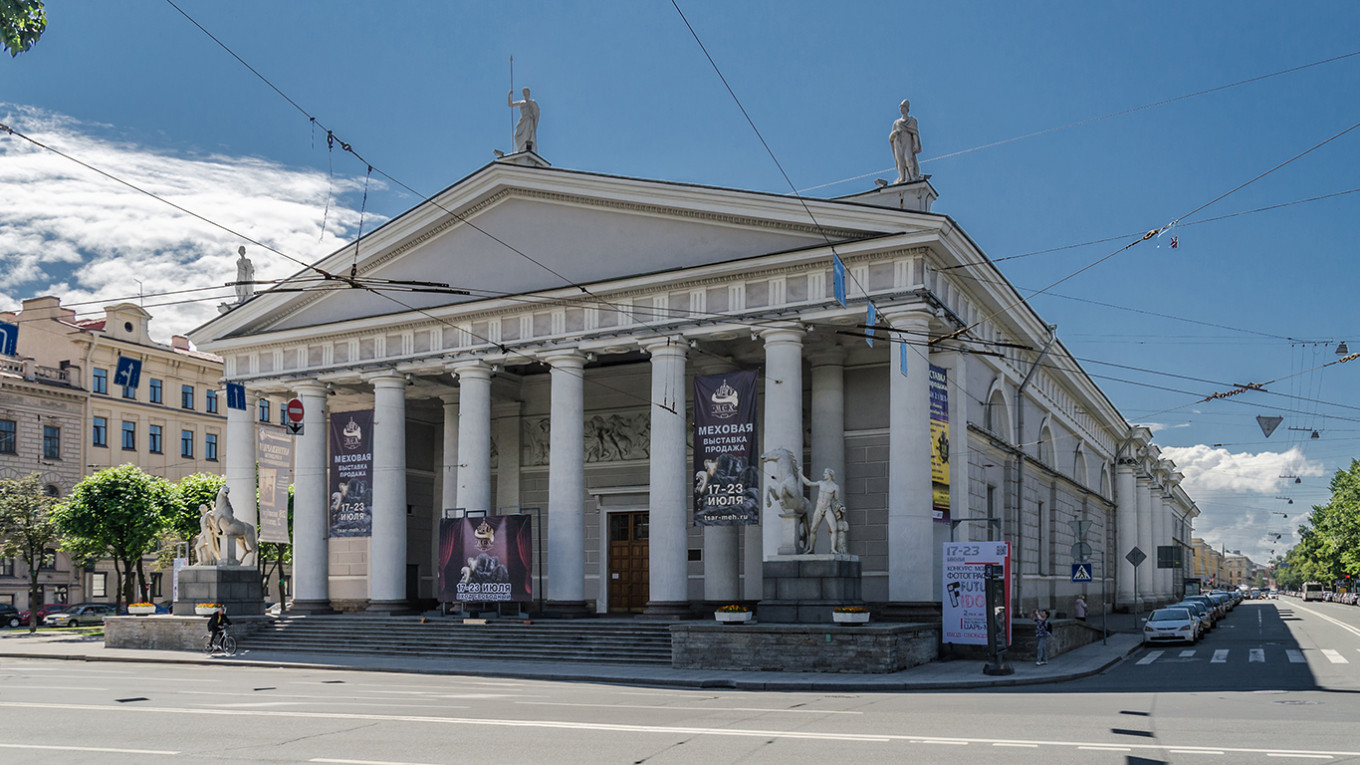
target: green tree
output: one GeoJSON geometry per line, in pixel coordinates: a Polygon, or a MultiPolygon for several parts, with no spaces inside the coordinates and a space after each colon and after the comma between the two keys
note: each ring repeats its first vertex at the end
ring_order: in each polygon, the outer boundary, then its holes
{"type": "Polygon", "coordinates": [[[198,509],[202,504],[212,509],[218,491],[226,484],[223,476],[211,473],[195,473],[181,479],[172,487],[172,502],[165,515],[165,527],[160,535],[157,559],[154,565],[156,570],[168,570],[173,568],[173,560],[183,548],[191,548],[193,539],[200,533],[200,514],[198,509]]]}
{"type": "Polygon", "coordinates": [[[29,576],[29,632],[36,631],[38,606],[40,597],[39,573],[45,552],[60,541],[60,532],[51,518],[56,499],[48,496],[42,486],[37,473],[24,478],[0,480],[0,557],[19,559],[26,564],[29,576]]]}
{"type": "Polygon", "coordinates": [[[69,498],[55,509],[52,517],[64,536],[63,547],[73,559],[84,561],[113,558],[116,578],[120,584],[115,596],[115,606],[121,608],[124,601],[133,602],[134,593],[133,568],[139,569],[142,556],[153,550],[165,523],[166,508],[173,506],[172,487],[166,480],[147,474],[135,466],[126,464],[96,472],[77,484],[69,498]]]}
{"type": "Polygon", "coordinates": [[[1353,460],[1349,468],[1337,471],[1330,483],[1331,496],[1327,504],[1314,506],[1311,515],[1299,529],[1300,541],[1289,550],[1276,568],[1281,585],[1296,590],[1306,581],[1319,581],[1330,587],[1338,580],[1360,581],[1360,461],[1353,460]]]}
{"type": "Polygon", "coordinates": [[[0,44],[14,57],[30,48],[44,32],[47,22],[41,0],[0,0],[0,44]]]}

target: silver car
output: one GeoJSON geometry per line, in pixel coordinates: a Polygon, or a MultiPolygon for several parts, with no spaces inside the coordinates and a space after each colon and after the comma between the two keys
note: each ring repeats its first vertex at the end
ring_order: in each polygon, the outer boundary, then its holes
{"type": "Polygon", "coordinates": [[[1171,607],[1157,609],[1150,614],[1145,621],[1143,632],[1144,643],[1164,641],[1181,641],[1193,644],[1197,639],[1197,621],[1189,609],[1171,607]]]}
{"type": "Polygon", "coordinates": [[[51,614],[44,618],[43,625],[49,627],[77,627],[83,624],[88,626],[102,624],[105,617],[115,614],[114,605],[96,603],[73,606],[67,611],[51,614]]]}

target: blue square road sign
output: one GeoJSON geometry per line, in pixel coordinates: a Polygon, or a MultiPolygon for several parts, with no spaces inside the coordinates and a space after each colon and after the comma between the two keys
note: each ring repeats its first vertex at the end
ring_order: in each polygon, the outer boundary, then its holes
{"type": "Polygon", "coordinates": [[[1071,581],[1075,583],[1093,582],[1093,572],[1091,563],[1073,563],[1071,566],[1071,581]]]}

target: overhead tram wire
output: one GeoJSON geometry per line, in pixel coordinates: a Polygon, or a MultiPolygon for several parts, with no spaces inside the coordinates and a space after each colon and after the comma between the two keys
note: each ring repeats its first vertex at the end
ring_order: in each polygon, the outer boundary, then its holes
{"type": "MultiPolygon", "coordinates": [[[[1015,142],[1142,111],[1248,84],[1347,59],[1360,55],[1360,50],[1321,60],[1182,95],[1107,114],[1037,131],[942,155],[921,160],[922,164],[954,157],[1015,142]]],[[[829,187],[882,174],[890,170],[880,170],[801,189],[804,192],[829,187]]]]}

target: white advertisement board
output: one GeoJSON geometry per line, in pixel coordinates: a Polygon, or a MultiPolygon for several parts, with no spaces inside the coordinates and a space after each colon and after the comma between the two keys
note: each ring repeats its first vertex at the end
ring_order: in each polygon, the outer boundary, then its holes
{"type": "Polygon", "coordinates": [[[1009,542],[950,542],[943,545],[942,642],[963,645],[987,645],[987,618],[984,569],[987,564],[1003,565],[1005,576],[1005,601],[1009,600],[1010,563],[1009,542]]]}

